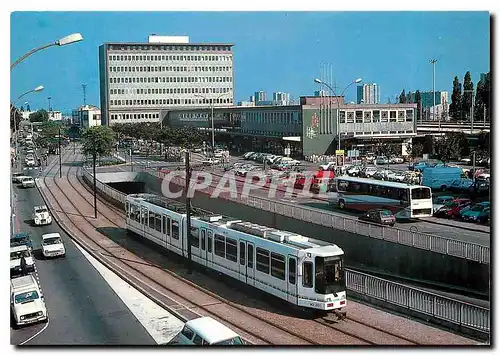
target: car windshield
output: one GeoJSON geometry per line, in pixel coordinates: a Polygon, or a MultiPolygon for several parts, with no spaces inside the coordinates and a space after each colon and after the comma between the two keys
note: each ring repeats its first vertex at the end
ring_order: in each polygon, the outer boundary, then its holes
{"type": "Polygon", "coordinates": [[[472,207],[471,210],[472,211],[482,211],[484,210],[486,206],[482,205],[476,205],[472,207]]]}
{"type": "Polygon", "coordinates": [[[62,243],[60,238],[58,237],[50,237],[52,238],[47,238],[43,240],[43,244],[45,245],[49,245],[58,244],[62,243]]]}
{"type": "Polygon", "coordinates": [[[445,206],[448,207],[453,208],[458,206],[459,205],[458,202],[453,201],[449,201],[445,203],[445,206]]]}
{"type": "Polygon", "coordinates": [[[31,292],[27,292],[19,294],[15,296],[15,303],[23,303],[28,301],[35,300],[39,298],[38,292],[36,291],[29,291],[31,292]]]}
{"type": "Polygon", "coordinates": [[[23,251],[19,251],[13,252],[10,253],[10,260],[13,260],[20,259],[23,255],[25,258],[30,256],[28,249],[23,251]]]}
{"type": "Polygon", "coordinates": [[[214,343],[211,345],[244,345],[244,343],[240,337],[238,336],[233,338],[214,343]]]}
{"type": "Polygon", "coordinates": [[[381,210],[380,212],[381,216],[391,216],[392,214],[390,211],[386,210],[381,210]]]}
{"type": "Polygon", "coordinates": [[[48,212],[47,208],[43,207],[41,208],[37,208],[35,209],[35,213],[41,213],[48,212]]]}

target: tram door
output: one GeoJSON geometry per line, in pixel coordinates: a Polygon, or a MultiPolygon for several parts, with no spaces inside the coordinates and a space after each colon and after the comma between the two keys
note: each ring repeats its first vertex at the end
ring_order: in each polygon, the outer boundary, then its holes
{"type": "Polygon", "coordinates": [[[148,214],[149,210],[147,208],[143,207],[141,207],[141,226],[142,236],[148,238],[146,239],[150,239],[148,231],[149,231],[148,227],[149,223],[149,218],[148,214]]]}
{"type": "Polygon", "coordinates": [[[200,253],[201,263],[206,266],[207,264],[207,244],[206,240],[207,234],[207,230],[204,228],[201,229],[200,238],[200,247],[199,249],[200,253]]]}
{"type": "Polygon", "coordinates": [[[239,245],[239,259],[238,263],[239,271],[239,280],[246,283],[250,285],[254,285],[254,246],[253,244],[243,240],[240,240],[239,245]]]}
{"type": "Polygon", "coordinates": [[[289,303],[297,304],[298,300],[298,294],[297,271],[297,260],[295,256],[289,255],[288,254],[287,261],[288,262],[287,267],[288,272],[287,279],[287,299],[289,303]]]}
{"type": "Polygon", "coordinates": [[[213,234],[212,230],[207,230],[206,233],[207,242],[206,243],[206,265],[210,268],[214,267],[213,266],[213,234]]]}
{"type": "Polygon", "coordinates": [[[164,216],[166,219],[166,248],[169,250],[171,250],[171,218],[168,216],[164,216]]]}

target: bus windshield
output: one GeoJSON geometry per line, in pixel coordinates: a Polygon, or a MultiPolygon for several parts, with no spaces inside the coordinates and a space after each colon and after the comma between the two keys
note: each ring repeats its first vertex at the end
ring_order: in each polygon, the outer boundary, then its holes
{"type": "Polygon", "coordinates": [[[416,188],[413,188],[411,191],[411,196],[412,200],[429,199],[431,198],[431,192],[430,188],[424,187],[420,187],[416,188]]]}
{"type": "Polygon", "coordinates": [[[335,256],[337,257],[315,257],[316,275],[315,291],[320,294],[327,294],[339,292],[345,290],[345,281],[344,276],[343,261],[342,257],[335,256]]]}

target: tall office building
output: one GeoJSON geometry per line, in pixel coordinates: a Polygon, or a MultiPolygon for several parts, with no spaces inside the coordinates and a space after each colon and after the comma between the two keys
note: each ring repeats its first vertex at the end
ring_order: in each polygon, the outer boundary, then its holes
{"type": "Polygon", "coordinates": [[[380,95],[379,86],[375,83],[368,83],[370,84],[365,84],[357,86],[357,103],[360,104],[362,103],[367,104],[379,104],[380,102],[380,95]]]}
{"type": "Polygon", "coordinates": [[[170,108],[211,107],[212,101],[215,107],[234,105],[234,79],[232,44],[196,43],[189,43],[189,36],[162,36],[150,35],[147,43],[105,43],[99,47],[100,95],[102,125],[130,122],[157,122],[161,119],[160,112],[170,108]]]}
{"type": "Polygon", "coordinates": [[[264,91],[257,91],[256,93],[255,91],[254,97],[256,102],[263,101],[267,101],[267,93],[264,91]]]}

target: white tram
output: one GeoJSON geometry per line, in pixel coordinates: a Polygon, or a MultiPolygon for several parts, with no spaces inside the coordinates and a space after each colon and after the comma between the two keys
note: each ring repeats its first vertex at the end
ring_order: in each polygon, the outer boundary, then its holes
{"type": "MultiPolygon", "coordinates": [[[[300,307],[311,308],[326,311],[339,310],[346,306],[345,278],[343,260],[344,251],[337,246],[323,241],[306,237],[300,235],[226,217],[206,213],[200,213],[193,209],[191,216],[191,252],[193,261],[224,274],[300,307]]],[[[184,204],[169,201],[165,198],[149,194],[127,195],[126,201],[127,229],[177,254],[187,257],[186,213],[184,204]]]]}

